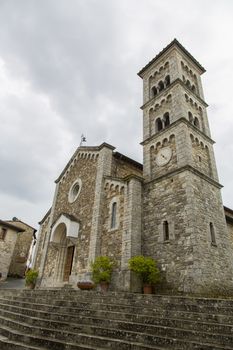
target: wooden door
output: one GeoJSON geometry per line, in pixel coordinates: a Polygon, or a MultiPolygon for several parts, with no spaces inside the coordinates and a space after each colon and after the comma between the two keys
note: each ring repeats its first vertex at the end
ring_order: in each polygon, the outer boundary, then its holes
{"type": "Polygon", "coordinates": [[[65,261],[64,271],[64,275],[63,279],[64,281],[68,281],[69,279],[69,277],[71,273],[73,260],[74,250],[75,247],[74,246],[70,246],[67,248],[66,263],[65,261]]]}

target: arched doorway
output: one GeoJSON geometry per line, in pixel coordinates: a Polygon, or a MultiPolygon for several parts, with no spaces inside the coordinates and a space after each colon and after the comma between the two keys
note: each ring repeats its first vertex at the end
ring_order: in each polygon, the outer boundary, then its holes
{"type": "Polygon", "coordinates": [[[52,240],[51,242],[58,252],[57,255],[56,267],[55,270],[54,279],[59,285],[65,282],[68,282],[72,271],[73,261],[75,246],[72,242],[67,236],[67,228],[65,223],[63,222],[62,222],[58,224],[53,232],[52,240]]]}
{"type": "Polygon", "coordinates": [[[73,262],[75,251],[75,245],[77,242],[79,230],[79,223],[74,217],[67,214],[61,214],[60,216],[54,224],[52,228],[50,242],[52,246],[57,251],[56,256],[56,262],[53,274],[54,285],[61,286],[66,282],[69,282],[72,272],[73,262]]]}

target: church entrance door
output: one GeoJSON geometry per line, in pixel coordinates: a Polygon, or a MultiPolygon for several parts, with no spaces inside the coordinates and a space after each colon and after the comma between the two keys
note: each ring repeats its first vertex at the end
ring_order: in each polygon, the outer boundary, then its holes
{"type": "Polygon", "coordinates": [[[69,246],[67,249],[66,259],[64,269],[64,275],[63,280],[67,282],[69,279],[70,274],[71,274],[73,260],[74,252],[74,248],[76,247],[72,246],[69,246]]]}

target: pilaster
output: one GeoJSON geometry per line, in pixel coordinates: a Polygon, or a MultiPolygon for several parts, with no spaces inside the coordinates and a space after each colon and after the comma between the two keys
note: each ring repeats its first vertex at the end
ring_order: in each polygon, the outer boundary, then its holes
{"type": "Polygon", "coordinates": [[[112,160],[112,154],[114,147],[106,144],[103,144],[100,148],[98,161],[97,168],[97,172],[95,188],[94,200],[92,220],[90,240],[89,254],[88,261],[88,267],[89,271],[92,260],[93,262],[100,252],[100,245],[101,227],[102,223],[101,218],[101,208],[103,200],[104,194],[103,188],[104,180],[104,176],[111,176],[112,160]]]}

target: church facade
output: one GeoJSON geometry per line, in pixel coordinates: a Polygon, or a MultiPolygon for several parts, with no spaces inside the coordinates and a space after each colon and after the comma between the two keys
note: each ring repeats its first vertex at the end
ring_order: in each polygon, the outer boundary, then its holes
{"type": "Polygon", "coordinates": [[[114,146],[104,143],[96,147],[79,147],[57,180],[53,202],[51,208],[40,223],[40,229],[36,251],[34,267],[39,270],[39,282],[41,286],[63,286],[65,282],[75,285],[79,280],[90,280],[90,264],[97,256],[106,255],[115,260],[116,264],[111,285],[112,290],[138,291],[138,286],[128,268],[128,260],[133,256],[142,254],[156,259],[162,272],[165,287],[175,291],[197,293],[230,290],[233,284],[233,211],[223,207],[213,148],[214,142],[211,137],[200,75],[206,71],[195,58],[175,39],[137,74],[143,79],[143,132],[143,165],[115,151],[114,146]]]}

